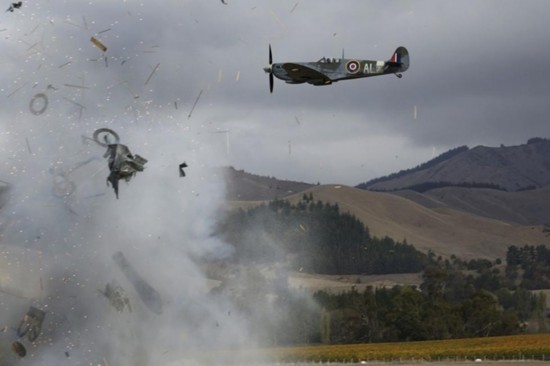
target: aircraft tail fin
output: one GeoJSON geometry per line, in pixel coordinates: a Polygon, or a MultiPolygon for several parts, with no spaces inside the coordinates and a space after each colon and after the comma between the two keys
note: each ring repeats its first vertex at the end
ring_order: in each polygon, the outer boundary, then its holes
{"type": "Polygon", "coordinates": [[[410,62],[408,50],[404,47],[398,47],[387,62],[387,63],[391,68],[395,67],[399,69],[395,72],[402,72],[406,71],[409,67],[409,62],[410,62]]]}

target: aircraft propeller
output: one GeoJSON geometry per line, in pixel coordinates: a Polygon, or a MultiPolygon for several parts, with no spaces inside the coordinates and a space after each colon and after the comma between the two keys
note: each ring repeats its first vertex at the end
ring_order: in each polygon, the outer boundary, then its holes
{"type": "Polygon", "coordinates": [[[271,45],[269,45],[269,65],[263,69],[267,73],[269,73],[269,79],[270,93],[273,93],[274,79],[272,67],[272,62],[273,62],[272,58],[272,54],[271,45]]]}

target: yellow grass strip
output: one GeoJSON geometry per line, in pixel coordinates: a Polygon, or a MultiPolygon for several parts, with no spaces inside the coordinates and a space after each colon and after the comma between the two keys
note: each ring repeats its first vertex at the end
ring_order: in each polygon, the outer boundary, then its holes
{"type": "Polygon", "coordinates": [[[485,358],[490,359],[529,359],[550,360],[550,334],[532,334],[528,335],[436,341],[396,343],[380,343],[345,345],[326,345],[277,348],[266,350],[266,356],[273,361],[288,362],[308,361],[312,362],[329,361],[377,361],[402,360],[422,360],[467,359],[485,358]]]}

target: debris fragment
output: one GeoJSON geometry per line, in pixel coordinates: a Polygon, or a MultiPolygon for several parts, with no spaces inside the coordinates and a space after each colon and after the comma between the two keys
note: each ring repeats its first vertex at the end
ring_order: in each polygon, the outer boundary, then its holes
{"type": "Polygon", "coordinates": [[[148,309],[157,314],[162,314],[163,310],[163,302],[158,292],[151,286],[138,274],[125,257],[122,252],[116,252],[112,257],[114,261],[119,267],[133,286],[142,301],[148,309]]]}
{"type": "Polygon", "coordinates": [[[295,10],[298,5],[298,1],[291,10],[290,13],[290,14],[295,10]]]}
{"type": "Polygon", "coordinates": [[[123,288],[112,281],[111,285],[110,283],[106,284],[104,291],[99,290],[99,292],[109,300],[111,306],[113,306],[117,311],[122,312],[126,307],[131,313],[132,311],[130,301],[125,292],[123,288]]]}
{"type": "Polygon", "coordinates": [[[238,71],[236,75],[236,81],[239,81],[240,77],[240,71],[238,71]]]}
{"type": "Polygon", "coordinates": [[[34,33],[40,25],[40,24],[41,23],[37,24],[29,34],[29,35],[34,33]]]}
{"type": "Polygon", "coordinates": [[[63,99],[73,104],[74,104],[82,109],[86,109],[87,108],[83,105],[68,98],[64,97],[63,98],[63,99]]]}
{"type": "Polygon", "coordinates": [[[72,61],[69,61],[57,67],[59,68],[63,68],[63,67],[68,65],[72,63],[72,61]]]}
{"type": "Polygon", "coordinates": [[[104,52],[106,52],[107,48],[106,46],[93,36],[92,36],[90,40],[94,45],[104,52]]]}
{"type": "Polygon", "coordinates": [[[29,83],[27,82],[26,82],[18,88],[16,89],[8,95],[7,94],[7,98],[11,97],[13,95],[23,88],[25,86],[29,83]]]}
{"type": "Polygon", "coordinates": [[[116,132],[110,129],[106,128],[101,128],[94,131],[93,136],[93,140],[98,144],[101,146],[106,147],[111,144],[117,144],[120,140],[120,138],[116,132]]]}
{"type": "Polygon", "coordinates": [[[22,343],[18,342],[19,341],[14,341],[12,344],[12,349],[18,356],[22,358],[26,356],[26,350],[22,343]]]}
{"type": "Polygon", "coordinates": [[[45,112],[48,106],[48,100],[47,96],[43,93],[39,93],[35,95],[34,95],[30,102],[29,107],[30,111],[35,115],[40,115],[45,112]],[[43,104],[41,108],[37,109],[35,106],[35,104],[39,99],[43,100],[43,104]]]}
{"type": "Polygon", "coordinates": [[[144,85],[147,85],[150,80],[155,72],[156,72],[160,64],[159,62],[152,71],[147,79],[148,80],[146,80],[144,85]]]}
{"type": "Polygon", "coordinates": [[[228,4],[225,0],[221,0],[222,4],[227,5],[228,4]]]}
{"type": "Polygon", "coordinates": [[[32,152],[28,138],[26,137],[25,139],[27,147],[29,154],[33,155],[32,154],[32,152]]]}
{"type": "Polygon", "coordinates": [[[187,162],[183,162],[183,163],[179,165],[180,178],[181,177],[185,177],[185,173],[183,169],[184,168],[188,167],[189,166],[185,163],[187,162]]]}
{"type": "Polygon", "coordinates": [[[192,107],[190,112],[189,113],[188,118],[190,118],[195,107],[198,102],[201,95],[203,91],[202,89],[201,89],[192,107]]]}
{"type": "Polygon", "coordinates": [[[6,12],[14,12],[14,9],[18,9],[21,8],[22,4],[22,1],[20,1],[16,3],[12,3],[8,9],[7,8],[6,12]]]}
{"type": "Polygon", "coordinates": [[[17,329],[17,333],[18,337],[24,337],[28,332],[28,339],[32,342],[37,339],[40,333],[43,321],[45,317],[45,312],[32,306],[31,306],[21,321],[17,329]]]}
{"type": "Polygon", "coordinates": [[[417,106],[415,105],[414,104],[413,115],[414,120],[417,120],[417,106]]]}
{"type": "MultiPolygon", "coordinates": [[[[99,133],[107,129],[101,129],[94,132],[94,140],[99,144],[103,146],[107,145],[107,150],[103,156],[103,157],[108,158],[108,166],[110,170],[110,174],[107,178],[107,184],[110,183],[114,190],[117,200],[118,198],[118,183],[120,179],[124,179],[128,183],[136,173],[144,170],[144,165],[147,161],[146,159],[138,155],[134,156],[126,145],[115,143],[110,143],[105,135],[105,144],[99,140],[99,133]]],[[[108,130],[115,134],[118,140],[118,135],[111,130],[108,130]]]]}
{"type": "Polygon", "coordinates": [[[64,86],[69,87],[77,88],[82,89],[90,89],[90,87],[83,85],[68,84],[64,84],[64,86]]]}
{"type": "Polygon", "coordinates": [[[100,34],[107,32],[111,30],[111,28],[110,28],[103,30],[97,33],[100,34]]]}
{"type": "Polygon", "coordinates": [[[79,25],[68,20],[65,20],[64,22],[73,26],[78,27],[76,28],[81,28],[79,25]]]}

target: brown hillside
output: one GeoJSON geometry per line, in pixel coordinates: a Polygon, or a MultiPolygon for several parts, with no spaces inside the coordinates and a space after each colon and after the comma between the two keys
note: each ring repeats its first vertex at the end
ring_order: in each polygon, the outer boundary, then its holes
{"type": "Polygon", "coordinates": [[[282,198],[289,195],[300,192],[313,186],[312,184],[300,182],[281,180],[271,177],[267,177],[249,173],[242,170],[237,170],[232,167],[223,167],[222,171],[226,184],[226,198],[229,200],[246,201],[267,200],[282,198]]]}
{"type": "Polygon", "coordinates": [[[550,140],[544,139],[531,139],[528,144],[513,146],[490,147],[478,146],[428,168],[410,172],[391,179],[387,179],[367,186],[368,189],[377,190],[389,190],[402,189],[428,182],[449,182],[454,184],[467,183],[490,183],[504,188],[509,191],[515,191],[528,188],[540,188],[550,185],[550,140]]]}
{"type": "Polygon", "coordinates": [[[544,233],[541,226],[523,226],[481,217],[447,208],[429,208],[393,194],[367,191],[341,185],[322,185],[313,187],[302,193],[289,196],[288,200],[294,203],[301,199],[303,193],[312,193],[315,200],[339,205],[341,212],[348,212],[354,215],[368,227],[372,235],[380,237],[387,236],[400,241],[405,240],[419,249],[426,252],[431,249],[437,255],[448,257],[454,254],[464,259],[481,258],[495,259],[499,258],[504,259],[507,249],[510,245],[550,245],[550,236],[544,233]]]}
{"type": "Polygon", "coordinates": [[[550,187],[518,192],[507,192],[493,189],[446,187],[420,193],[409,190],[396,191],[391,193],[411,200],[428,208],[444,207],[498,220],[523,225],[550,225],[550,187]]]}

